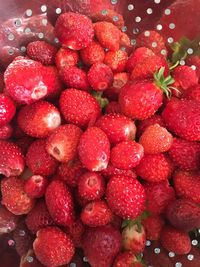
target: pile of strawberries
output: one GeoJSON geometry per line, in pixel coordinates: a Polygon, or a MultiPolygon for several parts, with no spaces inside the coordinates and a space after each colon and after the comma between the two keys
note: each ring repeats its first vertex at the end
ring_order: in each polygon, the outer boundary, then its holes
{"type": "MultiPolygon", "coordinates": [[[[55,31],[61,46],[57,48],[44,41],[35,41],[27,45],[27,55],[18,57],[8,66],[4,73],[0,98],[0,164],[1,184],[0,233],[13,232],[15,247],[21,258],[21,266],[30,266],[27,260],[33,259],[37,265],[50,267],[67,266],[79,255],[84,255],[91,267],[140,267],[146,264],[141,258],[147,240],[160,242],[166,251],[180,255],[189,254],[192,248],[189,233],[200,226],[200,176],[199,172],[200,160],[200,87],[199,82],[200,68],[195,70],[190,65],[200,60],[197,56],[188,58],[188,64],[172,66],[168,59],[172,52],[160,34],[154,31],[143,32],[137,39],[137,47],[133,50],[128,35],[121,30],[124,23],[122,16],[111,11],[103,15],[96,16],[91,19],[81,14],[69,12],[59,16],[55,26],[55,31]],[[112,21],[113,16],[117,16],[118,20],[112,21]],[[152,46],[152,40],[158,44],[152,46]]],[[[77,267],[82,266],[79,260],[77,267]]]]}

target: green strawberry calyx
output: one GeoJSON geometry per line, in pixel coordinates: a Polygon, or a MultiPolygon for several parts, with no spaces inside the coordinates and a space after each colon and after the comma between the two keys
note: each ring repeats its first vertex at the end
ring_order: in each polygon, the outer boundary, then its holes
{"type": "Polygon", "coordinates": [[[122,222],[122,226],[120,227],[124,228],[129,227],[130,229],[133,225],[137,225],[138,231],[139,232],[143,231],[142,230],[142,220],[143,220],[150,216],[150,213],[147,211],[145,211],[135,219],[134,220],[128,219],[127,219],[122,222]]]}
{"type": "Polygon", "coordinates": [[[104,97],[103,96],[103,92],[99,92],[93,91],[92,94],[93,96],[97,101],[102,109],[104,109],[109,103],[108,99],[104,97]]]}

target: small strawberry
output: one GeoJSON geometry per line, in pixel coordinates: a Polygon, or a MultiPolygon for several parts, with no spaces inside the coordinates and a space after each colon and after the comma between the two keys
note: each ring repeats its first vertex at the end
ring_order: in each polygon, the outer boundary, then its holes
{"type": "Polygon", "coordinates": [[[100,107],[98,103],[95,98],[90,95],[89,93],[75,89],[70,89],[63,91],[60,97],[59,103],[60,105],[60,110],[64,117],[67,122],[70,123],[74,124],[80,127],[86,127],[92,121],[94,121],[99,117],[100,113],[100,107]]]}
{"type": "Polygon", "coordinates": [[[40,62],[45,65],[53,65],[55,61],[55,57],[57,50],[54,46],[44,41],[36,41],[29,43],[27,46],[27,53],[28,57],[32,59],[40,62]]]}
{"type": "Polygon", "coordinates": [[[105,192],[105,183],[104,179],[100,174],[93,172],[86,172],[86,173],[80,176],[77,184],[78,186],[78,193],[81,198],[88,201],[100,199],[104,194],[105,192]]]}
{"type": "Polygon", "coordinates": [[[45,203],[42,199],[38,201],[35,206],[27,215],[25,221],[28,228],[33,234],[37,234],[35,233],[42,228],[49,226],[54,224],[54,222],[50,215],[48,211],[45,203]]]}
{"type": "Polygon", "coordinates": [[[65,67],[69,67],[77,65],[79,58],[78,52],[67,48],[60,48],[57,53],[55,57],[56,68],[57,66],[58,70],[60,70],[65,67]]]}
{"type": "Polygon", "coordinates": [[[146,201],[145,191],[143,187],[137,180],[127,176],[121,175],[116,175],[112,177],[111,177],[107,185],[106,194],[106,198],[109,206],[114,213],[124,219],[134,219],[139,215],[141,214],[145,207],[145,199],[146,201]]]}
{"type": "Polygon", "coordinates": [[[11,137],[13,133],[13,129],[11,125],[10,124],[6,124],[2,126],[0,126],[0,139],[4,140],[8,140],[7,139],[11,138],[11,137]]]}
{"type": "Polygon", "coordinates": [[[165,223],[161,216],[157,215],[153,215],[146,218],[142,221],[142,223],[145,229],[146,233],[146,238],[149,240],[159,240],[160,238],[161,231],[165,223]]]}
{"type": "Polygon", "coordinates": [[[94,27],[95,35],[100,44],[105,48],[106,48],[112,51],[116,51],[119,50],[120,41],[121,37],[121,32],[116,26],[109,22],[103,21],[102,22],[98,22],[94,24],[94,27]]]}
{"type": "Polygon", "coordinates": [[[94,41],[92,41],[88,46],[80,51],[80,55],[82,60],[84,64],[89,66],[94,64],[97,63],[103,63],[105,57],[105,53],[103,48],[98,42],[94,41]]]}
{"type": "Polygon", "coordinates": [[[104,63],[109,66],[112,70],[114,72],[123,72],[125,69],[128,58],[128,55],[126,51],[119,50],[117,51],[108,51],[105,56],[104,63]]]}
{"type": "Polygon", "coordinates": [[[112,176],[117,175],[121,175],[128,176],[134,178],[136,178],[137,177],[135,172],[132,170],[125,170],[119,169],[114,167],[113,165],[109,164],[106,169],[105,169],[101,172],[103,176],[107,178],[108,179],[112,176]]]}
{"type": "Polygon", "coordinates": [[[110,67],[109,66],[102,63],[94,63],[89,70],[87,75],[89,83],[94,90],[97,91],[103,91],[110,87],[112,85],[113,81],[113,73],[110,67]]]}
{"type": "Polygon", "coordinates": [[[47,139],[46,148],[47,152],[56,159],[61,162],[67,162],[71,160],[74,160],[77,155],[77,148],[82,132],[80,128],[72,124],[67,124],[59,127],[54,131],[53,131],[47,139]]]}
{"type": "Polygon", "coordinates": [[[200,144],[197,142],[188,141],[180,138],[174,138],[173,141],[172,145],[169,151],[169,155],[175,165],[180,168],[186,170],[197,170],[199,169],[200,151],[200,144]]]}
{"type": "Polygon", "coordinates": [[[3,178],[1,181],[2,204],[6,206],[7,209],[11,212],[16,215],[28,214],[33,207],[35,203],[35,200],[31,198],[25,193],[24,188],[25,180],[23,180],[17,177],[11,177],[7,178],[3,178]]]}
{"type": "Polygon", "coordinates": [[[46,266],[53,267],[64,265],[69,263],[74,255],[75,249],[72,241],[71,238],[57,227],[49,226],[38,231],[36,239],[34,240],[33,247],[36,257],[40,262],[46,266]]]}
{"type": "Polygon", "coordinates": [[[72,196],[70,191],[63,181],[57,180],[55,180],[51,182],[47,188],[45,196],[46,204],[49,212],[52,218],[55,222],[56,224],[66,226],[70,225],[74,220],[74,206],[72,196]]]}
{"type": "Polygon", "coordinates": [[[139,143],[143,146],[145,154],[153,154],[162,153],[168,151],[172,145],[173,139],[172,135],[168,132],[166,128],[162,127],[158,124],[155,124],[150,126],[144,131],[139,140],[139,143]]]}
{"type": "Polygon", "coordinates": [[[67,12],[60,15],[56,22],[55,28],[55,32],[59,40],[63,47],[67,47],[73,50],[79,50],[84,48],[88,46],[92,41],[94,35],[94,31],[92,23],[90,19],[84,15],[76,13],[71,12],[67,12]]]}
{"type": "Polygon", "coordinates": [[[161,242],[164,248],[170,252],[174,252],[176,254],[180,255],[189,253],[191,249],[191,242],[188,234],[184,232],[182,232],[170,226],[164,226],[164,227],[161,233],[161,242]]]}
{"type": "Polygon", "coordinates": [[[106,169],[110,158],[110,144],[109,140],[107,136],[100,128],[96,127],[91,127],[86,130],[81,136],[79,145],[78,150],[80,160],[82,163],[88,170],[93,171],[101,171],[104,169],[106,169]]]}
{"type": "Polygon", "coordinates": [[[81,213],[81,219],[84,224],[88,226],[93,227],[102,226],[107,224],[111,222],[112,218],[112,213],[106,202],[102,200],[96,200],[86,204],[81,213]]]}
{"type": "Polygon", "coordinates": [[[133,50],[133,47],[131,43],[131,40],[128,35],[124,32],[123,31],[121,37],[120,42],[120,46],[122,49],[123,47],[129,56],[133,50]]]}
{"type": "Polygon", "coordinates": [[[191,87],[184,92],[183,98],[189,99],[191,100],[195,100],[199,102],[200,100],[200,85],[198,85],[200,84],[196,85],[192,87],[191,87]]]}
{"type": "Polygon", "coordinates": [[[192,200],[198,204],[200,203],[200,196],[199,192],[200,188],[200,177],[199,173],[193,172],[189,172],[185,171],[177,170],[174,174],[173,178],[174,186],[177,196],[188,199],[192,200]]]}
{"type": "Polygon", "coordinates": [[[55,129],[61,124],[61,119],[60,114],[57,108],[52,104],[46,101],[39,101],[30,105],[27,105],[21,108],[18,114],[18,123],[20,128],[27,134],[33,137],[41,138],[46,137],[55,129]]]}
{"type": "Polygon", "coordinates": [[[104,226],[92,228],[88,228],[83,236],[83,249],[84,253],[88,260],[91,266],[96,267],[100,267],[98,266],[105,267],[112,266],[112,264],[116,256],[119,252],[121,244],[121,236],[120,232],[113,227],[109,225],[105,226],[104,226]]]}
{"type": "Polygon", "coordinates": [[[24,190],[27,195],[32,198],[38,198],[42,197],[45,193],[46,189],[48,185],[48,179],[46,177],[39,175],[34,175],[30,177],[26,181],[24,186],[24,190]]]}
{"type": "Polygon", "coordinates": [[[114,262],[114,263],[113,267],[144,267],[144,266],[137,258],[134,254],[134,253],[130,251],[127,251],[120,253],[116,258],[114,262]]]}
{"type": "Polygon", "coordinates": [[[48,154],[45,147],[46,147],[46,140],[44,139],[40,139],[33,142],[28,149],[28,151],[26,155],[26,163],[28,167],[35,175],[50,176],[54,174],[58,165],[58,163],[53,157],[48,154]]]}
{"type": "Polygon", "coordinates": [[[16,144],[9,142],[5,140],[0,140],[0,174],[2,174],[6,176],[6,177],[13,176],[19,176],[23,171],[25,166],[24,157],[20,149],[16,144]]]}
{"type": "Polygon", "coordinates": [[[200,77],[200,57],[197,55],[193,55],[195,56],[187,57],[186,60],[186,64],[190,66],[195,66],[196,68],[196,73],[199,79],[200,77]]]}
{"type": "Polygon", "coordinates": [[[106,114],[122,114],[121,109],[121,108],[118,102],[114,101],[113,101],[109,103],[106,108],[105,111],[106,114]]]}
{"type": "Polygon", "coordinates": [[[12,232],[16,227],[18,222],[19,217],[14,215],[14,214],[9,211],[3,206],[0,203],[0,235],[12,232]]]}
{"type": "Polygon", "coordinates": [[[10,122],[14,116],[16,111],[16,109],[13,101],[9,97],[4,94],[0,93],[0,126],[2,126],[10,122]]]}
{"type": "Polygon", "coordinates": [[[144,155],[144,150],[142,146],[134,141],[128,140],[129,141],[124,141],[118,144],[114,147],[112,148],[111,153],[111,157],[110,159],[113,166],[119,169],[128,170],[129,170],[137,166],[140,162],[144,155]]]}
{"type": "Polygon", "coordinates": [[[83,236],[85,230],[85,226],[83,224],[80,219],[77,219],[77,220],[73,222],[70,226],[68,226],[66,230],[69,235],[70,235],[75,246],[77,248],[81,247],[82,240],[82,236],[83,236]]]}
{"type": "Polygon", "coordinates": [[[140,177],[149,182],[160,182],[166,180],[171,176],[173,169],[173,165],[171,161],[167,155],[161,154],[145,154],[139,164],[136,168],[136,172],[140,177]]]}
{"type": "Polygon", "coordinates": [[[108,114],[110,115],[105,115],[99,118],[100,119],[96,122],[96,126],[100,128],[105,132],[108,137],[111,144],[116,144],[124,141],[133,140],[135,139],[136,129],[134,122],[125,116],[117,114],[108,114]]]}

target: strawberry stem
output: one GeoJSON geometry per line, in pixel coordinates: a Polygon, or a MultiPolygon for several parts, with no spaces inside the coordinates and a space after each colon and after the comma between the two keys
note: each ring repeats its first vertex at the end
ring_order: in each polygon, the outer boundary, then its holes
{"type": "Polygon", "coordinates": [[[92,94],[94,97],[98,102],[101,108],[104,109],[109,103],[108,99],[102,96],[103,94],[103,92],[99,92],[93,91],[92,94]]]}

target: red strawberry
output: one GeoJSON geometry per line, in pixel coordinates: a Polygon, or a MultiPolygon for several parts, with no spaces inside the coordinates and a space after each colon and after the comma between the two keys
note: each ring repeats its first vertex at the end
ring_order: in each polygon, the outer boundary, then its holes
{"type": "Polygon", "coordinates": [[[127,252],[120,253],[116,258],[114,262],[114,263],[113,267],[144,267],[144,265],[138,261],[135,255],[133,255],[135,254],[129,251],[125,251],[127,252]]]}
{"type": "Polygon", "coordinates": [[[14,215],[14,214],[9,211],[3,206],[0,203],[0,235],[7,233],[9,233],[13,231],[16,227],[18,222],[19,217],[14,215]]]}
{"type": "Polygon", "coordinates": [[[125,69],[128,58],[128,55],[126,51],[119,50],[117,51],[108,51],[105,56],[104,63],[109,66],[112,70],[114,72],[123,72],[125,69]]]}
{"type": "Polygon", "coordinates": [[[56,65],[58,69],[59,70],[60,70],[65,67],[69,67],[77,65],[79,58],[79,56],[77,52],[67,48],[60,48],[57,53],[55,59],[56,65]]]}
{"type": "Polygon", "coordinates": [[[94,24],[94,27],[95,35],[100,44],[105,48],[106,48],[112,51],[116,51],[119,50],[120,41],[121,37],[121,32],[116,26],[109,22],[103,21],[102,22],[98,22],[94,24]]]}
{"type": "Polygon", "coordinates": [[[39,200],[36,204],[34,208],[27,214],[25,221],[28,228],[33,234],[36,234],[37,231],[44,227],[49,226],[54,224],[53,220],[50,215],[48,211],[45,203],[44,200],[39,200]]]}
{"type": "Polygon", "coordinates": [[[94,41],[92,41],[87,47],[80,51],[80,55],[82,60],[84,64],[89,66],[94,64],[97,63],[102,63],[104,61],[105,53],[103,48],[98,42],[94,41]]]}
{"type": "Polygon", "coordinates": [[[54,174],[58,165],[58,162],[52,157],[48,154],[45,147],[46,145],[46,140],[44,139],[40,139],[42,140],[37,140],[33,142],[30,146],[26,155],[26,163],[30,170],[36,175],[40,175],[49,176],[54,174]]]}
{"type": "Polygon", "coordinates": [[[88,226],[93,227],[102,226],[107,224],[111,222],[112,218],[112,213],[105,201],[101,200],[96,200],[86,204],[81,213],[81,219],[84,224],[88,226]]]}
{"type": "Polygon", "coordinates": [[[163,120],[161,116],[157,114],[153,115],[153,116],[146,119],[138,122],[137,125],[137,134],[139,138],[145,130],[150,126],[156,124],[160,125],[161,127],[165,127],[164,121],[163,120]]]}
{"type": "Polygon", "coordinates": [[[100,267],[98,266],[105,267],[112,266],[112,264],[116,256],[119,252],[121,244],[121,235],[119,231],[112,227],[113,226],[107,225],[109,226],[104,226],[92,228],[88,228],[83,236],[83,247],[84,253],[88,260],[91,266],[96,267],[100,267]]]}
{"type": "Polygon", "coordinates": [[[142,159],[139,164],[136,168],[136,172],[140,177],[149,182],[160,182],[170,178],[171,175],[173,170],[173,165],[171,161],[167,156],[168,155],[160,154],[146,154],[142,159]]]}
{"type": "Polygon", "coordinates": [[[11,125],[10,124],[6,124],[2,126],[0,126],[0,139],[6,140],[7,139],[11,138],[11,137],[13,133],[13,129],[11,125]]]}
{"type": "Polygon", "coordinates": [[[93,171],[101,171],[104,169],[106,169],[110,158],[110,144],[107,135],[99,128],[95,127],[91,127],[86,130],[82,135],[80,139],[80,141],[78,149],[80,159],[82,163],[88,170],[93,171]]]}
{"type": "Polygon", "coordinates": [[[188,141],[180,138],[174,138],[173,141],[172,145],[169,151],[169,155],[170,157],[173,161],[175,165],[182,169],[187,170],[197,170],[199,169],[200,151],[200,144],[197,142],[188,141]]]}
{"type": "Polygon", "coordinates": [[[200,85],[198,85],[200,84],[196,85],[188,89],[184,92],[183,98],[186,98],[187,99],[200,101],[200,85]]]}
{"type": "Polygon", "coordinates": [[[75,66],[66,66],[62,68],[60,72],[61,77],[66,86],[70,88],[74,88],[86,91],[89,91],[89,84],[87,79],[87,75],[85,71],[75,66]]]}
{"type": "Polygon", "coordinates": [[[79,247],[81,247],[82,240],[82,236],[83,236],[85,230],[85,226],[83,224],[80,219],[77,219],[77,220],[73,222],[69,227],[68,225],[67,232],[71,237],[74,244],[76,248],[79,247]]]}
{"type": "Polygon", "coordinates": [[[104,179],[100,174],[93,172],[86,172],[86,173],[80,176],[78,182],[78,193],[81,198],[88,201],[99,199],[104,195],[105,191],[105,183],[104,179]]]}
{"type": "Polygon", "coordinates": [[[4,140],[0,140],[0,174],[2,174],[6,176],[6,177],[13,176],[18,176],[23,172],[25,165],[24,158],[21,151],[19,147],[13,143],[4,140]]]}
{"type": "Polygon", "coordinates": [[[140,162],[144,155],[144,150],[142,146],[134,141],[128,140],[130,141],[125,141],[118,144],[114,147],[112,148],[111,153],[111,162],[114,167],[125,170],[129,170],[137,166],[140,162]]]}
{"type": "Polygon", "coordinates": [[[34,254],[35,252],[36,257],[40,262],[46,266],[53,267],[64,265],[69,263],[71,260],[73,256],[75,251],[73,243],[70,237],[62,231],[57,227],[49,226],[38,231],[37,236],[33,244],[34,254]]]}
{"type": "Polygon", "coordinates": [[[95,98],[90,95],[89,93],[74,89],[70,89],[63,91],[60,97],[59,104],[60,102],[60,110],[63,115],[65,119],[68,123],[72,123],[80,127],[86,127],[92,121],[94,121],[99,117],[100,113],[100,107],[98,103],[95,98]]]}
{"type": "Polygon", "coordinates": [[[109,178],[112,176],[117,175],[123,175],[128,176],[134,178],[136,178],[136,173],[132,170],[125,170],[119,169],[114,167],[113,165],[109,164],[106,169],[105,169],[100,173],[102,173],[104,177],[109,178]]]}
{"type": "Polygon", "coordinates": [[[135,139],[136,129],[134,122],[128,118],[122,115],[116,114],[108,114],[110,115],[105,115],[101,117],[100,118],[96,123],[96,126],[100,128],[105,132],[108,137],[111,144],[116,144],[124,141],[133,140],[135,139]]]}
{"type": "Polygon", "coordinates": [[[33,207],[35,203],[35,200],[31,198],[25,193],[24,188],[25,180],[23,180],[17,177],[11,177],[7,178],[2,178],[1,182],[2,204],[6,206],[7,209],[11,212],[16,215],[28,214],[33,207]]]}
{"type": "Polygon", "coordinates": [[[55,57],[57,50],[54,46],[44,41],[36,41],[29,43],[27,47],[27,53],[28,57],[32,59],[40,62],[45,65],[53,65],[55,61],[55,57]]]}
{"type": "Polygon", "coordinates": [[[174,175],[173,178],[174,186],[177,196],[184,198],[186,198],[192,200],[198,204],[200,203],[200,196],[199,192],[200,188],[200,177],[199,173],[177,170],[174,175]]]}
{"type": "Polygon", "coordinates": [[[142,221],[142,223],[145,229],[146,233],[146,238],[149,240],[159,240],[160,238],[160,234],[163,227],[165,223],[161,216],[157,215],[153,215],[146,218],[146,219],[142,221]]]}
{"type": "Polygon", "coordinates": [[[162,127],[158,124],[154,124],[154,125],[149,126],[143,133],[139,140],[139,143],[143,146],[145,154],[153,154],[162,153],[168,151],[172,145],[173,139],[172,135],[168,132],[166,128],[162,127]]]}
{"type": "Polygon", "coordinates": [[[164,226],[164,227],[161,233],[161,242],[164,248],[170,252],[174,252],[176,254],[180,255],[189,253],[191,249],[191,242],[188,234],[184,232],[182,232],[170,226],[164,226]]]}
{"type": "Polygon", "coordinates": [[[185,199],[178,199],[168,205],[166,212],[166,216],[170,223],[176,228],[187,232],[199,227],[200,225],[200,207],[193,202],[189,200],[185,199]]]}
{"type": "Polygon", "coordinates": [[[50,103],[46,101],[40,101],[29,105],[27,105],[21,108],[18,114],[18,123],[21,129],[27,134],[33,137],[36,137],[41,138],[46,137],[55,129],[61,124],[61,119],[60,114],[58,110],[55,106],[50,103]]]}
{"type": "Polygon", "coordinates": [[[121,108],[118,102],[114,101],[112,102],[110,102],[107,106],[105,112],[107,114],[121,114],[122,112],[121,113],[121,108]]]}
{"type": "Polygon", "coordinates": [[[109,66],[102,63],[97,63],[93,64],[88,72],[88,80],[92,88],[96,91],[103,91],[110,87],[112,85],[113,79],[113,73],[110,67],[109,66]]]}
{"type": "Polygon", "coordinates": [[[163,213],[165,209],[170,202],[174,201],[175,197],[175,192],[173,188],[174,187],[169,186],[169,185],[168,181],[162,181],[164,182],[154,183],[146,183],[144,186],[146,194],[147,202],[147,210],[153,214],[159,214],[163,213]]]}
{"type": "Polygon", "coordinates": [[[15,106],[13,102],[9,97],[4,94],[0,94],[0,126],[2,126],[10,122],[14,116],[16,111],[16,110],[15,106]]]}
{"type": "Polygon", "coordinates": [[[90,19],[84,15],[76,13],[71,12],[67,12],[60,15],[56,22],[55,28],[55,32],[62,46],[67,47],[73,50],[79,50],[84,48],[88,46],[92,41],[93,35],[94,37],[94,32],[92,23],[90,19]]]}
{"type": "Polygon", "coordinates": [[[52,133],[50,135],[47,139],[46,149],[49,154],[59,161],[63,162],[67,162],[71,160],[74,160],[77,155],[77,148],[82,132],[80,128],[72,124],[66,124],[68,125],[63,125],[59,127],[52,133]]]}
{"type": "Polygon", "coordinates": [[[67,226],[71,224],[74,220],[74,206],[72,196],[70,191],[63,181],[57,180],[55,180],[51,182],[47,188],[45,196],[46,204],[49,212],[54,221],[59,225],[67,226]]]}
{"type": "Polygon", "coordinates": [[[45,193],[46,189],[48,185],[48,179],[46,177],[38,175],[33,175],[27,180],[26,181],[24,186],[24,190],[27,195],[32,198],[38,198],[42,197],[45,193]]]}
{"type": "Polygon", "coordinates": [[[195,66],[196,68],[196,73],[199,79],[200,77],[200,57],[196,55],[189,57],[186,58],[186,61],[187,65],[191,66],[195,66]]]}
{"type": "Polygon", "coordinates": [[[120,47],[124,48],[128,55],[130,55],[130,54],[133,50],[133,45],[132,47],[131,41],[128,35],[124,32],[123,31],[121,36],[120,43],[120,47]]]}
{"type": "Polygon", "coordinates": [[[143,187],[137,180],[127,176],[120,175],[116,175],[112,177],[111,177],[107,185],[106,196],[107,201],[109,206],[114,213],[124,219],[134,219],[139,215],[141,214],[145,207],[144,205],[146,200],[145,191],[143,187]]]}

